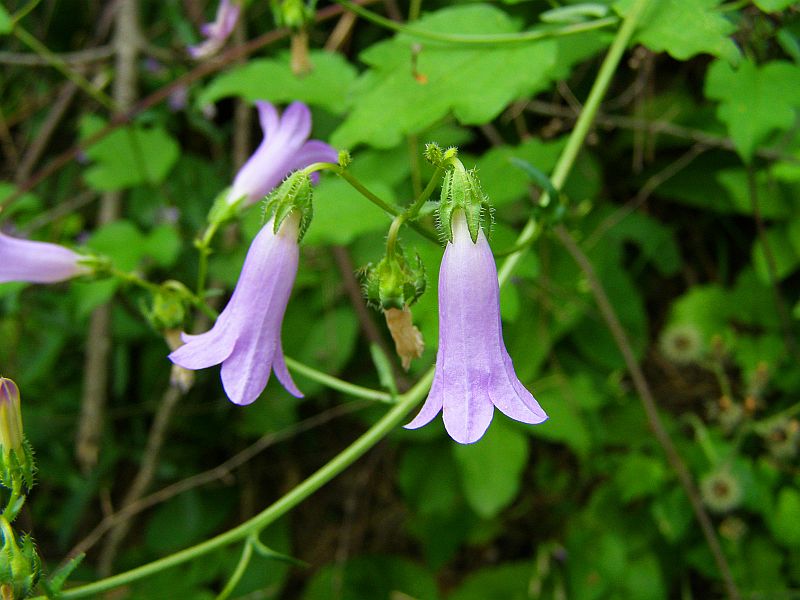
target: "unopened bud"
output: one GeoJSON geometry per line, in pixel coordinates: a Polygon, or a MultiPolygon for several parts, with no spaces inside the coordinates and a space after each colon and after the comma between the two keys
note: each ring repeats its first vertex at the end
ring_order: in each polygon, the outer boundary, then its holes
{"type": "Polygon", "coordinates": [[[38,581],[41,570],[41,563],[32,539],[29,535],[22,536],[21,545],[17,542],[17,537],[6,517],[0,517],[0,536],[2,536],[2,549],[0,549],[0,596],[3,600],[10,599],[20,599],[28,597],[38,581]]]}
{"type": "Polygon", "coordinates": [[[398,244],[392,257],[386,256],[376,265],[369,264],[361,273],[363,290],[369,304],[381,310],[385,310],[390,308],[401,309],[414,303],[424,291],[426,287],[426,280],[423,264],[418,254],[413,262],[406,259],[401,247],[398,244]]]}
{"type": "Polygon", "coordinates": [[[29,490],[33,484],[34,463],[31,451],[24,437],[21,412],[20,395],[18,387],[11,379],[0,377],[0,483],[10,489],[24,484],[29,490]]]}

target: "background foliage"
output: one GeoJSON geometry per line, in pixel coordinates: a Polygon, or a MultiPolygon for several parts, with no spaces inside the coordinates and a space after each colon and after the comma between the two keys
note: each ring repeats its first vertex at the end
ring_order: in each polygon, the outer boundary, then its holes
{"type": "MultiPolygon", "coordinates": [[[[26,6],[12,0],[0,9],[0,139],[3,155],[0,224],[7,233],[93,249],[155,281],[196,279],[197,259],[192,244],[214,199],[259,138],[250,101],[307,102],[314,113],[314,136],[353,153],[352,173],[385,200],[406,205],[432,172],[420,157],[425,141],[459,145],[465,165],[474,165],[497,211],[492,245],[497,254],[509,249],[535,205],[539,190],[514,159],[551,173],[618,25],[521,44],[455,44],[393,32],[327,4],[310,33],[312,73],[298,78],[290,70],[288,36],[276,29],[268,2],[251,1],[232,45],[260,39],[241,60],[233,53],[197,66],[184,53],[201,23],[212,18],[216,3],[138,1],[138,38],[121,42],[113,33],[115,3],[37,2],[12,31],[10,18],[26,6]],[[138,50],[132,84],[138,98],[161,100],[135,105],[129,121],[98,140],[87,142],[115,116],[99,99],[121,77],[114,60],[124,42],[138,50]],[[121,192],[121,216],[101,224],[96,201],[121,192]],[[65,61],[67,76],[20,36],[19,26],[65,61]],[[83,140],[75,159],[35,176],[83,140]],[[86,78],[95,94],[75,86],[76,75],[86,78]]],[[[786,0],[657,0],[649,3],[563,192],[567,205],[564,226],[593,266],[653,391],[667,431],[690,470],[743,598],[791,598],[800,595],[799,333],[800,247],[800,10],[786,0]]],[[[519,375],[551,416],[546,424],[531,428],[497,416],[483,441],[462,447],[447,439],[440,421],[416,432],[397,430],[354,466],[261,535],[264,543],[307,564],[256,556],[232,595],[238,598],[477,600],[539,598],[607,599],[708,598],[724,594],[722,579],[677,476],[651,431],[617,343],[596,304],[592,281],[564,246],[564,237],[546,231],[520,262],[502,296],[505,338],[519,375]]],[[[50,570],[120,503],[147,454],[145,443],[168,386],[167,346],[141,315],[142,293],[115,281],[78,281],[58,286],[0,285],[0,369],[22,388],[26,429],[40,465],[39,481],[23,518],[50,570]],[[96,463],[75,460],[78,419],[85,399],[89,316],[101,305],[110,305],[107,399],[96,463]]],[[[241,409],[224,399],[217,369],[208,369],[176,407],[148,491],[163,490],[133,521],[134,527],[113,551],[95,539],[71,581],[96,580],[111,551],[114,572],[137,566],[236,525],[282,495],[352,441],[386,410],[295,376],[307,398],[295,400],[273,381],[259,402],[241,409]],[[199,486],[192,477],[213,468],[199,486]]],[[[315,218],[304,241],[301,267],[283,328],[286,354],[353,383],[381,387],[369,347],[389,348],[384,324],[359,301],[353,269],[381,257],[388,218],[341,180],[326,174],[315,195],[315,218]]],[[[414,27],[433,33],[510,34],[552,22],[556,3],[536,0],[487,3],[425,1],[414,27]]],[[[212,598],[221,589],[239,557],[232,547],[125,587],[124,598],[212,598]]],[[[432,364],[437,337],[436,276],[442,249],[407,229],[402,240],[417,249],[427,269],[429,290],[413,309],[428,348],[407,374],[389,357],[403,389],[432,364]]],[[[221,295],[231,290],[259,221],[257,207],[225,232],[211,259],[210,274],[221,295]]],[[[594,3],[575,18],[625,15],[631,1],[594,3]]],[[[405,22],[410,7],[392,0],[368,8],[405,22]]]]}

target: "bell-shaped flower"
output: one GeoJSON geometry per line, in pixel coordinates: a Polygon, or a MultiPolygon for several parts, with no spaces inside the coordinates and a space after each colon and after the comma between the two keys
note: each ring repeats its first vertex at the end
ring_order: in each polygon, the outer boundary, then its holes
{"type": "Polygon", "coordinates": [[[284,219],[276,234],[273,219],[268,221],[254,239],[249,249],[236,287],[227,305],[209,332],[198,335],[182,335],[185,344],[168,355],[173,363],[190,370],[202,369],[222,363],[221,378],[226,394],[232,402],[243,406],[254,402],[266,387],[270,374],[273,369],[281,384],[294,396],[303,397],[286,368],[281,341],[282,322],[298,267],[299,252],[298,241],[299,216],[295,212],[284,219]]]}
{"type": "Polygon", "coordinates": [[[53,283],[62,281],[91,272],[91,268],[81,263],[86,258],[71,250],[55,244],[19,239],[0,233],[0,283],[15,281],[37,283],[53,283]]]}
{"type": "MultiPolygon", "coordinates": [[[[264,136],[262,141],[254,153],[242,167],[237,174],[227,196],[228,205],[242,201],[246,206],[261,200],[291,172],[308,166],[316,162],[337,162],[338,152],[328,144],[319,140],[308,140],[311,130],[311,113],[307,106],[299,102],[290,103],[281,117],[273,105],[265,101],[257,101],[256,105],[264,136]]],[[[310,177],[316,182],[319,174],[315,173],[310,177]]]]}
{"type": "Polygon", "coordinates": [[[414,429],[426,425],[442,410],[447,433],[457,442],[467,444],[477,442],[489,427],[495,407],[511,418],[525,423],[538,424],[549,418],[529,391],[519,381],[503,341],[499,305],[499,288],[494,258],[483,231],[479,227],[476,243],[472,241],[463,210],[457,210],[452,219],[452,241],[447,243],[439,273],[439,342],[433,383],[426,401],[419,413],[405,428],[414,429]]]}
{"type": "Polygon", "coordinates": [[[221,0],[216,13],[215,20],[212,22],[204,24],[201,28],[201,32],[206,38],[202,43],[189,47],[188,50],[190,54],[194,59],[199,60],[212,56],[220,50],[233,30],[240,15],[241,9],[239,4],[231,0],[221,0]]]}

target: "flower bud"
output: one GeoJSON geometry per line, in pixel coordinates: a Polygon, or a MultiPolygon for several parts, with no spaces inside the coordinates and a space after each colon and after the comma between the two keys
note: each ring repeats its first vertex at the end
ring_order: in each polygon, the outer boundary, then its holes
{"type": "Polygon", "coordinates": [[[28,597],[38,581],[41,571],[41,563],[30,534],[21,537],[21,548],[17,541],[16,535],[8,521],[5,517],[0,517],[0,536],[2,536],[2,548],[0,552],[0,598],[19,599],[28,597]]]}
{"type": "Polygon", "coordinates": [[[151,308],[143,311],[153,327],[158,331],[182,328],[186,319],[187,311],[191,293],[181,281],[169,280],[161,285],[158,292],[153,295],[151,308]]]}
{"type": "Polygon", "coordinates": [[[14,381],[0,376],[0,483],[10,489],[17,485],[24,484],[29,490],[32,486],[34,466],[32,454],[28,445],[24,438],[20,402],[20,392],[14,381]]]}
{"type": "Polygon", "coordinates": [[[273,220],[273,233],[277,234],[285,219],[296,210],[299,217],[298,242],[302,239],[311,221],[313,214],[313,207],[312,202],[313,196],[311,176],[303,170],[294,172],[269,194],[264,203],[263,223],[273,220]]]}
{"type": "Polygon", "coordinates": [[[392,257],[386,256],[375,266],[369,263],[361,273],[363,290],[369,304],[376,308],[383,310],[391,308],[402,309],[412,304],[424,293],[426,286],[424,267],[418,254],[414,263],[409,262],[405,257],[401,247],[397,245],[392,257]]]}

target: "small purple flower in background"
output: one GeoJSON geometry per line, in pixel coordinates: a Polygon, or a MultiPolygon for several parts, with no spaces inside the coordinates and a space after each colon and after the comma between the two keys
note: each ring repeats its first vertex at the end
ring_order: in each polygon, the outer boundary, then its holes
{"type": "Polygon", "coordinates": [[[282,385],[294,396],[303,397],[286,368],[281,341],[282,322],[298,267],[299,254],[298,239],[299,216],[295,213],[285,219],[277,233],[273,232],[273,219],[267,222],[252,242],[232,297],[210,331],[200,335],[182,335],[185,344],[168,355],[172,362],[187,369],[196,370],[222,363],[221,374],[224,389],[231,401],[239,405],[246,405],[255,401],[265,388],[272,369],[282,385]]]}
{"type": "MultiPolygon", "coordinates": [[[[259,201],[281,182],[290,172],[304,168],[316,162],[337,162],[338,152],[328,144],[319,140],[308,140],[311,130],[311,113],[307,106],[299,102],[292,102],[280,117],[274,106],[267,101],[257,101],[256,105],[264,137],[261,143],[253,154],[238,172],[227,197],[228,204],[233,204],[243,198],[245,207],[259,201]]],[[[318,174],[310,175],[315,183],[318,178],[318,174]]]]}
{"type": "Polygon", "coordinates": [[[194,59],[198,60],[210,57],[217,53],[222,47],[234,28],[241,12],[241,8],[238,3],[233,2],[230,0],[221,0],[216,13],[215,20],[212,22],[204,24],[201,28],[201,32],[207,39],[199,44],[188,48],[189,53],[194,59]]]}
{"type": "Polygon", "coordinates": [[[19,239],[0,233],[0,283],[15,281],[37,283],[53,283],[62,281],[91,272],[90,268],[79,263],[86,258],[67,248],[55,244],[19,239]]]}
{"type": "Polygon", "coordinates": [[[405,428],[415,429],[427,424],[442,410],[446,431],[456,441],[463,444],[475,443],[484,435],[492,419],[494,407],[513,419],[535,425],[546,420],[547,415],[517,377],[503,340],[499,307],[499,288],[494,258],[483,231],[479,230],[477,242],[472,242],[463,211],[458,211],[452,218],[453,239],[446,247],[439,274],[439,344],[433,383],[427,399],[417,416],[405,428]]]}

